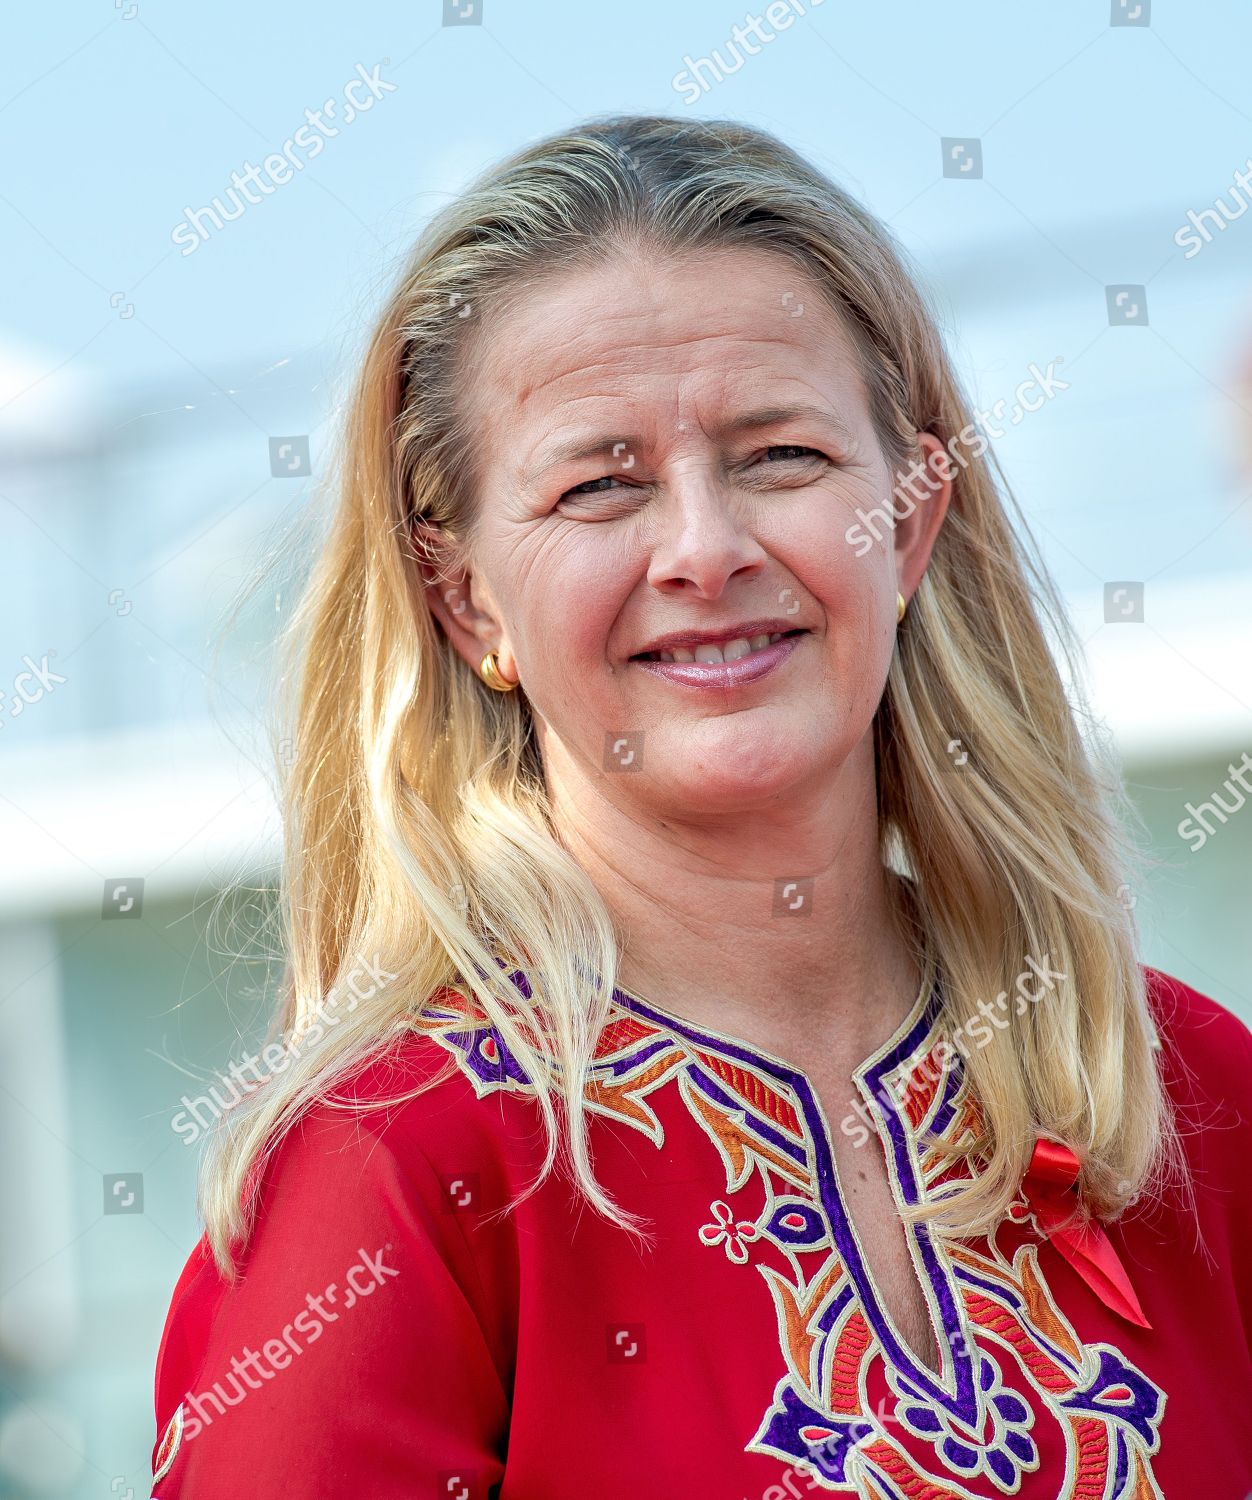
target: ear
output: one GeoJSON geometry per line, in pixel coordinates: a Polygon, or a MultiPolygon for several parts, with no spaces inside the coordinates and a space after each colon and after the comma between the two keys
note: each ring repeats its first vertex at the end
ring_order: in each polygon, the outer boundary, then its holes
{"type": "Polygon", "coordinates": [[[413,548],[427,603],[456,652],[477,672],[487,651],[497,651],[500,673],[511,681],[517,681],[516,661],[493,605],[467,565],[463,546],[443,529],[423,520],[414,520],[411,529],[413,548]]]}
{"type": "Polygon", "coordinates": [[[899,592],[908,600],[917,588],[926,569],[952,496],[953,486],[953,465],[948,453],[939,438],[926,430],[917,434],[918,452],[911,464],[899,477],[893,502],[894,517],[893,543],[899,592]]]}

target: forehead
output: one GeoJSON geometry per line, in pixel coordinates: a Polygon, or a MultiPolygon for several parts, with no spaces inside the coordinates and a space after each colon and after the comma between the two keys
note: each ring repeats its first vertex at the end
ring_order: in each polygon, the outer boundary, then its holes
{"type": "Polygon", "coordinates": [[[511,429],[515,438],[540,437],[557,421],[593,422],[625,404],[636,412],[659,406],[682,419],[699,420],[704,411],[729,405],[824,400],[851,423],[866,401],[854,342],[814,279],[784,255],[756,249],[721,249],[695,256],[622,255],[597,266],[552,274],[507,309],[493,315],[480,332],[482,348],[470,386],[477,431],[511,429]]]}

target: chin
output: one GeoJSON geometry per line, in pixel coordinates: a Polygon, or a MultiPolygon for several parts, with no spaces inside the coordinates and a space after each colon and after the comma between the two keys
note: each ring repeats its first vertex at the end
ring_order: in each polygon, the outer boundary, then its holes
{"type": "Polygon", "coordinates": [[[809,735],[793,733],[782,727],[767,731],[727,735],[722,743],[709,743],[701,736],[689,733],[674,745],[657,744],[657,753],[647,770],[659,797],[676,815],[750,810],[774,804],[818,774],[832,771],[833,752],[820,753],[809,735]]]}

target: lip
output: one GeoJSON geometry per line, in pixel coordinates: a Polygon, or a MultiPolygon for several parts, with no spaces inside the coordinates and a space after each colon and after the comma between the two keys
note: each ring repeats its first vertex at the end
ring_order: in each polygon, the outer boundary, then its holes
{"type": "MultiPolygon", "coordinates": [[[[702,689],[728,690],[757,681],[782,664],[809,632],[805,631],[795,635],[787,636],[746,656],[730,662],[667,662],[632,659],[631,664],[676,684],[702,689]]],[[[675,645],[686,645],[691,638],[673,638],[675,645]]],[[[727,637],[706,635],[696,640],[721,640],[727,637]]],[[[659,645],[656,650],[671,648],[659,645]]]]}
{"type": "Polygon", "coordinates": [[[740,622],[718,630],[672,632],[657,638],[633,656],[632,660],[645,653],[671,651],[676,647],[694,649],[698,645],[708,643],[722,643],[741,638],[747,639],[760,634],[783,634],[801,629],[792,618],[779,618],[775,617],[740,622]]]}

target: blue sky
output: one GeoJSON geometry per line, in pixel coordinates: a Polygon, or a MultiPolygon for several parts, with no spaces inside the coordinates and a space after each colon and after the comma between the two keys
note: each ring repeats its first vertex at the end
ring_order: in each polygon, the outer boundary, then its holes
{"type": "Polygon", "coordinates": [[[1173,238],[1189,212],[1214,204],[1252,153],[1252,103],[1246,89],[1252,7],[1155,1],[1148,26],[1111,26],[1110,2],[864,6],[784,0],[804,13],[692,105],[672,82],[695,59],[721,53],[750,11],[715,0],[588,7],[482,1],[482,25],[443,25],[443,0],[323,8],[98,1],[16,9],[7,16],[0,100],[0,224],[9,270],[0,311],[0,431],[112,452],[106,473],[0,486],[24,507],[4,569],[0,625],[28,610],[17,654],[54,642],[65,658],[90,640],[82,696],[65,693],[29,733],[65,726],[165,714],[197,684],[155,680],[143,663],[170,646],[174,674],[201,662],[210,619],[268,525],[302,503],[299,488],[268,475],[268,436],[309,433],[315,477],[324,464],[336,404],[377,302],[424,220],[478,170],[516,146],[591,114],[630,111],[733,117],[772,129],[844,184],[889,224],[925,279],[970,395],[986,406],[1053,359],[1071,388],[995,445],[1065,592],[1093,610],[1110,578],[1170,583],[1252,569],[1252,395],[1235,377],[1252,344],[1252,214],[1231,224],[1190,260],[1173,238]],[[352,79],[372,73],[390,86],[284,182],[184,256],[170,237],[186,213],[224,195],[233,173],[276,152],[352,79]],[[977,137],[984,173],[977,181],[942,176],[942,137],[977,137]],[[1107,287],[1146,285],[1149,326],[1110,327],[1107,287]],[[121,632],[105,602],[115,586],[135,599],[135,616],[121,632]]]}
{"type": "MultiPolygon", "coordinates": [[[[1188,206],[1211,202],[1252,149],[1252,103],[1246,89],[1252,10],[1234,3],[1156,4],[1150,28],[1110,28],[1108,3],[851,6],[824,0],[691,107],[670,83],[685,60],[724,46],[746,10],[708,0],[678,5],[510,5],[484,0],[484,25],[442,27],[442,4],[365,3],[313,10],[295,4],[183,6],[146,0],[116,8],[99,1],[13,9],[7,17],[0,119],[6,165],[0,205],[9,271],[2,333],[116,378],[185,366],[214,371],[354,335],[391,263],[433,206],[499,153],[584,115],[625,109],[735,116],[776,130],[865,198],[925,264],[1018,236],[1033,223],[1055,242],[1044,282],[1016,288],[1023,300],[1083,277],[1141,282],[1179,252],[1170,239],[1188,206]],[[323,100],[338,93],[359,62],[395,85],[296,177],[185,259],[169,239],[185,208],[208,203],[243,163],[276,150],[323,100]],[[938,136],[981,136],[986,177],[980,186],[940,179],[938,136]],[[1109,232],[1133,223],[1139,231],[1130,245],[1109,232]]],[[[1224,247],[1212,246],[1187,271],[1204,275],[1224,247]]]]}

